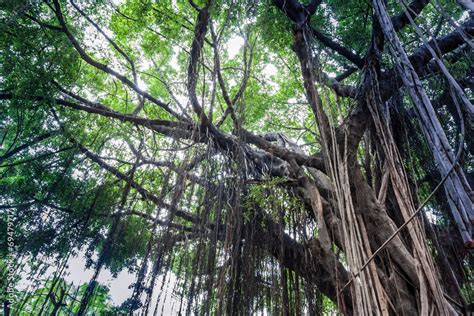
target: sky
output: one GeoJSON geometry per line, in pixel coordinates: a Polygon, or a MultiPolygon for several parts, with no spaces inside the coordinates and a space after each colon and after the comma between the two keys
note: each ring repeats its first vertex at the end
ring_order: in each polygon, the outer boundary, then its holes
{"type": "MultiPolygon", "coordinates": [[[[98,278],[99,283],[109,288],[110,301],[113,305],[118,306],[122,304],[125,300],[131,297],[133,289],[129,289],[130,284],[134,283],[136,278],[134,273],[132,274],[125,270],[121,271],[115,279],[107,268],[103,268],[98,278]]],[[[167,276],[163,290],[161,292],[162,282],[162,276],[158,277],[155,287],[151,307],[154,308],[159,294],[161,293],[161,298],[158,307],[159,315],[177,315],[180,303],[180,298],[176,295],[172,293],[177,281],[176,276],[170,272],[167,276]]],[[[65,281],[77,287],[89,282],[94,274],[94,269],[85,269],[86,261],[84,252],[79,253],[68,260],[67,267],[64,277],[65,281]]],[[[57,265],[50,263],[50,266],[40,278],[46,280],[50,276],[57,271],[57,265]]],[[[25,290],[31,282],[24,277],[18,288],[20,290],[25,290]]]]}

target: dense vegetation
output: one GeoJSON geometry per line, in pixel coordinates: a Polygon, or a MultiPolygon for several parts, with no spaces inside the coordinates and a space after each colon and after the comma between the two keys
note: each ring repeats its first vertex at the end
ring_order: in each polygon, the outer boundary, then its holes
{"type": "Polygon", "coordinates": [[[188,0],[161,1],[141,0],[16,0],[0,2],[0,171],[1,287],[4,312],[16,315],[161,314],[173,300],[175,314],[229,315],[254,314],[288,315],[341,313],[351,315],[440,315],[466,312],[474,294],[472,289],[474,128],[473,123],[474,75],[473,54],[474,14],[472,2],[463,0],[308,0],[188,0]],[[107,285],[100,282],[105,270],[119,277],[125,272],[135,275],[128,299],[113,306],[107,285]],[[88,284],[75,284],[66,277],[74,272],[68,263],[74,257],[84,257],[84,266],[94,271],[88,284]]]}

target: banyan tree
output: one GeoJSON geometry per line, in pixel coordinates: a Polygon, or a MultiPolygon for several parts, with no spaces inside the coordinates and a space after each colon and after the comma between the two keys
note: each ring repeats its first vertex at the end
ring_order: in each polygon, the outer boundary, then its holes
{"type": "Polygon", "coordinates": [[[14,315],[157,315],[161,314],[234,315],[453,315],[469,313],[474,295],[472,287],[474,136],[473,114],[474,72],[473,58],[474,6],[470,0],[99,0],[5,0],[0,3],[0,133],[1,287],[4,313],[14,315]],[[129,298],[112,304],[107,294],[111,287],[101,277],[106,273],[131,276],[132,282],[114,282],[129,298]],[[81,285],[71,281],[70,276],[88,270],[90,279],[81,285]],[[79,270],[70,268],[73,257],[83,263],[79,270]]]}

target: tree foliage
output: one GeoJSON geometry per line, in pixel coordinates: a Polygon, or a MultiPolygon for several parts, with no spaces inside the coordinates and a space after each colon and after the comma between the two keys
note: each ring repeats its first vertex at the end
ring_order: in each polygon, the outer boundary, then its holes
{"type": "Polygon", "coordinates": [[[3,277],[13,270],[16,277],[2,283],[2,291],[15,286],[12,314],[159,314],[167,299],[176,303],[176,314],[331,314],[447,314],[465,311],[473,295],[470,285],[473,242],[473,91],[472,36],[474,32],[473,7],[466,1],[430,0],[391,0],[231,1],[70,0],[12,1],[0,4],[0,104],[1,108],[0,189],[1,230],[14,227],[14,254],[2,237],[0,251],[7,258],[0,267],[3,277]],[[130,298],[119,307],[113,307],[99,275],[106,269],[116,276],[123,270],[135,275],[130,298]],[[79,254],[94,273],[89,283],[75,286],[66,280],[68,259],[79,254]],[[57,270],[32,282],[25,277],[39,276],[54,265],[57,270]]]}

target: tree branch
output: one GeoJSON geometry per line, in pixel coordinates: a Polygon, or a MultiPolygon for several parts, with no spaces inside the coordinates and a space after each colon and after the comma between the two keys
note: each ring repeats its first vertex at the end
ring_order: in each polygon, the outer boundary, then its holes
{"type": "Polygon", "coordinates": [[[140,89],[137,84],[136,84],[123,75],[108,66],[93,59],[82,47],[74,36],[70,31],[67,26],[59,4],[58,0],[53,0],[54,5],[55,9],[54,11],[63,31],[75,49],[79,54],[84,61],[94,67],[100,70],[117,78],[118,79],[137,93],[151,102],[161,107],[169,113],[175,117],[183,120],[187,120],[173,110],[165,103],[157,99],[146,92],[140,89]]]}
{"type": "Polygon", "coordinates": [[[8,151],[0,157],[0,162],[1,162],[11,157],[21,151],[29,147],[31,147],[39,143],[44,140],[49,138],[57,134],[59,132],[57,131],[53,131],[51,132],[47,132],[34,138],[15,148],[8,151]]]}
{"type": "MultiPolygon", "coordinates": [[[[444,55],[455,50],[464,44],[465,44],[465,40],[462,35],[456,30],[438,39],[430,40],[428,44],[434,51],[441,55],[444,55]]],[[[380,90],[383,100],[387,100],[403,85],[400,75],[399,76],[394,68],[382,74],[380,81],[380,90]]],[[[427,45],[421,45],[409,58],[409,59],[415,70],[418,74],[422,74],[428,63],[433,58],[427,45]]],[[[461,26],[461,29],[470,36],[474,36],[474,15],[461,26]]]]}
{"type": "Polygon", "coordinates": [[[364,68],[364,59],[359,56],[340,44],[332,40],[327,36],[318,31],[310,25],[311,34],[316,37],[320,42],[329,48],[336,52],[350,61],[360,69],[364,68]]]}
{"type": "Polygon", "coordinates": [[[309,16],[312,16],[316,11],[320,4],[321,4],[322,0],[311,0],[310,3],[305,6],[305,8],[309,16]]]}
{"type": "MultiPolygon", "coordinates": [[[[406,15],[405,10],[398,15],[391,18],[393,26],[396,32],[400,30],[408,24],[410,23],[410,18],[406,15]]],[[[430,1],[431,0],[415,0],[408,6],[408,10],[413,18],[420,14],[421,12],[424,8],[430,1]]]]}
{"type": "Polygon", "coordinates": [[[172,212],[179,217],[187,221],[194,223],[200,222],[193,216],[187,212],[182,210],[178,209],[173,205],[168,204],[158,197],[144,188],[135,181],[114,167],[106,163],[96,154],[90,151],[82,145],[73,139],[70,139],[73,144],[75,144],[84,155],[96,163],[102,168],[106,170],[114,175],[119,179],[124,181],[137,191],[145,200],[148,200],[155,204],[158,207],[167,209],[172,212]]]}
{"type": "Polygon", "coordinates": [[[102,116],[114,118],[124,122],[128,122],[143,126],[162,134],[172,137],[177,137],[185,139],[191,139],[196,140],[197,135],[193,135],[194,125],[190,123],[172,121],[156,119],[148,119],[121,113],[113,110],[101,104],[89,101],[77,96],[78,100],[83,101],[85,105],[83,105],[66,100],[58,98],[49,99],[42,96],[16,96],[9,92],[0,91],[0,100],[10,100],[16,98],[22,98],[33,101],[46,101],[50,100],[60,105],[89,113],[102,115],[102,116]]]}

